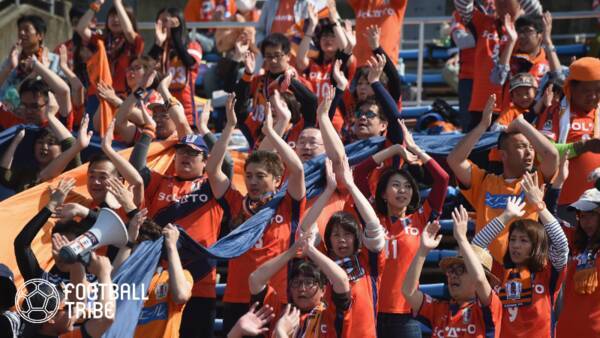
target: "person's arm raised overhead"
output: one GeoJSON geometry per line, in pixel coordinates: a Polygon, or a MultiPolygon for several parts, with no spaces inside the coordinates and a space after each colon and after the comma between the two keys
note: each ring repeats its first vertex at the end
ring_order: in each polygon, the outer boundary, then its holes
{"type": "Polygon", "coordinates": [[[452,217],[454,224],[453,228],[454,236],[458,244],[461,254],[464,258],[464,262],[468,274],[475,282],[477,298],[481,301],[482,305],[487,306],[491,303],[492,292],[492,288],[487,278],[482,264],[468,240],[467,235],[469,217],[465,208],[461,205],[453,210],[452,217]]]}
{"type": "Polygon", "coordinates": [[[104,136],[101,145],[103,151],[111,161],[117,170],[129,184],[134,196],[133,200],[136,206],[140,206],[142,202],[144,193],[144,185],[143,180],[139,172],[124,158],[117,153],[112,146],[115,123],[114,119],[109,125],[104,136]]]}
{"type": "Polygon", "coordinates": [[[58,111],[62,117],[66,117],[69,115],[72,109],[70,88],[66,82],[50,69],[35,57],[31,57],[30,60],[33,71],[41,77],[43,81],[47,84],[51,92],[53,92],[56,97],[59,109],[58,111]]]}
{"type": "Polygon", "coordinates": [[[525,213],[524,208],[526,204],[520,197],[510,196],[507,200],[506,208],[500,215],[494,218],[479,231],[473,238],[472,243],[482,248],[487,248],[509,223],[514,218],[522,217],[525,213]]]}
{"type": "MultiPolygon", "coordinates": [[[[278,90],[275,90],[273,95],[270,97],[269,101],[273,109],[277,115],[277,122],[274,127],[275,131],[279,136],[283,137],[288,128],[290,124],[291,117],[291,113],[287,105],[283,100],[280,95],[278,90]]],[[[269,138],[264,138],[260,144],[258,149],[263,150],[274,151],[274,146],[269,138]]]]}
{"type": "Polygon", "coordinates": [[[179,140],[187,135],[194,133],[190,126],[185,116],[185,112],[183,107],[179,101],[172,96],[169,90],[170,85],[172,80],[172,75],[173,74],[169,73],[161,80],[157,89],[163,98],[164,101],[167,106],[168,112],[176,127],[179,140]]]}
{"type": "Polygon", "coordinates": [[[100,11],[102,5],[104,4],[105,0],[96,0],[89,4],[89,8],[85,13],[79,20],[75,30],[80,36],[84,42],[88,42],[92,35],[92,31],[89,26],[91,22],[94,18],[96,14],[100,11]]]}
{"type": "Polygon", "coordinates": [[[192,284],[186,279],[177,248],[177,240],[180,234],[179,229],[170,223],[163,228],[162,233],[165,238],[164,243],[167,254],[169,278],[169,293],[174,303],[179,304],[184,304],[191,298],[192,284]]]}
{"type": "Polygon", "coordinates": [[[518,38],[515,26],[515,18],[512,18],[510,14],[505,14],[504,18],[504,24],[507,40],[500,54],[500,57],[494,66],[490,74],[490,82],[499,85],[504,85],[504,84],[508,78],[510,71],[510,60],[518,38]]]}
{"type": "Polygon", "coordinates": [[[274,146],[275,151],[279,154],[284,164],[288,174],[288,181],[287,192],[294,200],[298,201],[304,198],[306,193],[304,174],[304,168],[302,162],[296,153],[275,131],[273,127],[273,118],[270,103],[267,103],[265,109],[265,119],[263,123],[262,131],[266,138],[270,140],[274,146]]]}
{"type": "Polygon", "coordinates": [[[344,294],[350,292],[350,288],[349,279],[346,271],[315,247],[313,242],[307,238],[302,240],[302,251],[309,259],[315,263],[328,279],[332,286],[333,292],[337,294],[344,294]]]}
{"type": "Polygon", "coordinates": [[[0,86],[2,86],[13,70],[16,69],[19,64],[19,59],[22,49],[21,44],[21,40],[18,40],[12,48],[7,58],[2,65],[0,72],[0,86]]]}
{"type": "Polygon", "coordinates": [[[306,235],[310,235],[314,229],[313,225],[315,224],[318,218],[336,189],[336,179],[332,168],[332,164],[329,159],[325,159],[325,176],[326,184],[322,192],[310,208],[305,214],[300,224],[299,230],[306,235]]]}
{"type": "Polygon", "coordinates": [[[508,131],[517,131],[523,134],[531,143],[540,162],[539,167],[546,182],[549,182],[554,176],[557,170],[559,161],[559,155],[556,148],[549,139],[528,122],[524,119],[523,115],[519,115],[509,126],[508,131]]]}
{"type": "Polygon", "coordinates": [[[551,37],[552,25],[553,21],[552,19],[552,15],[550,11],[545,11],[542,17],[544,26],[543,33],[543,44],[549,64],[550,70],[554,76],[556,76],[560,78],[563,77],[561,64],[551,37]]]}
{"type": "Polygon", "coordinates": [[[420,246],[406,274],[402,289],[403,295],[412,308],[413,312],[417,312],[421,307],[423,300],[423,293],[418,288],[420,275],[427,256],[430,251],[438,246],[442,238],[442,234],[438,233],[441,227],[438,222],[428,223],[422,233],[420,246]]]}
{"type": "Polygon", "coordinates": [[[308,53],[310,49],[311,43],[313,40],[316,28],[319,20],[317,11],[315,7],[309,2],[306,7],[307,11],[307,26],[298,49],[296,60],[296,67],[299,72],[303,72],[309,66],[310,60],[308,56],[308,53]]]}
{"type": "Polygon", "coordinates": [[[327,156],[332,162],[334,167],[340,166],[345,157],[345,151],[344,146],[340,138],[335,129],[329,116],[329,112],[333,99],[334,91],[333,87],[330,86],[329,90],[325,90],[322,100],[317,109],[317,118],[322,135],[323,141],[327,156]]]}
{"type": "Polygon", "coordinates": [[[138,35],[134,29],[134,27],[129,17],[123,4],[123,0],[113,0],[113,4],[116,10],[123,33],[127,41],[132,44],[134,43],[137,36],[138,35]]]}
{"type": "Polygon", "coordinates": [[[496,100],[495,94],[491,94],[487,101],[482,115],[482,119],[478,125],[460,140],[447,157],[447,163],[454,173],[458,181],[466,188],[470,188],[471,184],[471,168],[472,164],[468,161],[468,157],[474,147],[491,123],[493,111],[496,100]]]}
{"type": "Polygon", "coordinates": [[[214,145],[207,160],[205,170],[208,174],[208,178],[213,194],[217,199],[222,197],[230,186],[230,180],[222,170],[222,165],[232,133],[237,123],[237,119],[235,111],[236,98],[234,93],[228,95],[226,106],[227,123],[223,129],[220,137],[214,145]]]}
{"type": "Polygon", "coordinates": [[[376,98],[382,111],[379,113],[384,115],[387,121],[387,129],[386,138],[392,143],[403,143],[403,139],[402,130],[397,122],[401,117],[397,104],[379,80],[383,72],[386,62],[386,58],[382,55],[379,54],[371,57],[367,62],[369,69],[367,77],[370,84],[373,89],[376,98]]]}
{"type": "Polygon", "coordinates": [[[539,212],[539,217],[544,226],[550,242],[548,257],[553,267],[557,270],[561,270],[567,265],[569,249],[567,238],[558,221],[546,207],[543,201],[544,197],[543,187],[540,189],[537,175],[533,175],[527,172],[524,176],[522,182],[522,187],[525,192],[527,199],[531,204],[544,206],[539,212]]]}
{"type": "Polygon", "coordinates": [[[308,239],[303,238],[299,238],[289,249],[264,263],[251,273],[248,280],[250,293],[253,295],[258,295],[265,289],[270,279],[291,261],[296,256],[299,249],[302,248],[302,243],[308,239]]]}
{"type": "Polygon", "coordinates": [[[338,46],[338,50],[343,51],[347,49],[348,42],[346,34],[340,23],[340,17],[337,10],[336,1],[334,0],[328,0],[327,4],[329,16],[329,20],[333,25],[333,30],[338,46]]]}
{"type": "Polygon", "coordinates": [[[89,118],[87,114],[83,118],[80,126],[80,130],[77,138],[74,144],[69,148],[64,151],[57,157],[50,162],[38,175],[38,181],[43,182],[59,176],[73,159],[83,150],[89,146],[93,132],[92,130],[88,131],[89,118]]]}
{"type": "Polygon", "coordinates": [[[70,68],[68,64],[68,53],[66,45],[62,44],[59,48],[59,64],[60,68],[65,75],[70,85],[71,99],[72,105],[75,107],[82,107],[85,103],[85,89],[81,81],[76,75],[70,68]]]}
{"type": "Polygon", "coordinates": [[[378,25],[369,25],[363,35],[367,40],[367,41],[374,55],[384,55],[386,62],[383,71],[386,75],[388,79],[387,89],[392,98],[397,102],[401,99],[401,87],[402,81],[394,63],[380,45],[381,29],[378,25]]]}
{"type": "Polygon", "coordinates": [[[15,135],[9,145],[4,152],[0,161],[0,168],[4,169],[8,171],[11,170],[12,165],[14,158],[15,153],[17,148],[24,138],[26,133],[26,129],[22,129],[17,133],[15,135]]]}

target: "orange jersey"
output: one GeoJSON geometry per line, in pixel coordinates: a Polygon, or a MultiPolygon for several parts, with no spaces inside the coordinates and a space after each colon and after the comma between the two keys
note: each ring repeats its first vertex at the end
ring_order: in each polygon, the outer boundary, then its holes
{"type": "MultiPolygon", "coordinates": [[[[160,224],[165,223],[163,219],[181,226],[195,241],[204,246],[208,247],[217,241],[221,227],[221,222],[224,214],[223,209],[219,203],[214,197],[208,181],[203,177],[192,180],[182,180],[172,176],[165,176],[152,171],[150,181],[145,190],[145,203],[150,217],[160,224]]],[[[214,268],[208,275],[194,283],[192,295],[196,297],[216,298],[216,272],[214,268]]]]}
{"type": "MultiPolygon", "coordinates": [[[[491,94],[496,94],[496,98],[502,98],[503,91],[503,87],[492,83],[489,78],[494,65],[494,60],[498,60],[501,52],[501,46],[506,40],[506,36],[500,37],[497,30],[497,21],[495,17],[491,15],[487,15],[476,9],[473,11],[472,24],[475,26],[476,34],[475,59],[473,85],[473,89],[471,97],[471,102],[469,106],[469,111],[483,111],[487,100],[491,94]]],[[[496,110],[500,112],[500,107],[496,110]]]]}
{"type": "MultiPolygon", "coordinates": [[[[475,53],[475,48],[470,48],[466,49],[459,49],[459,79],[473,79],[474,75],[475,53]]],[[[462,21],[458,12],[454,10],[453,14],[453,18],[451,27],[452,33],[455,31],[469,31],[462,21]]]]}
{"type": "MultiPolygon", "coordinates": [[[[559,200],[560,205],[570,204],[576,201],[584,191],[593,187],[594,182],[588,182],[587,177],[589,173],[600,166],[600,154],[587,152],[569,160],[569,175],[562,188],[559,200]]],[[[570,123],[570,128],[567,137],[566,143],[570,143],[593,138],[595,124],[599,122],[595,120],[596,112],[596,108],[588,112],[571,112],[570,123]]],[[[538,129],[553,131],[557,140],[560,133],[559,125],[561,110],[560,105],[555,105],[542,114],[538,123],[538,129]]]]}
{"type": "Polygon", "coordinates": [[[524,114],[528,110],[516,106],[512,104],[511,104],[509,108],[503,111],[495,122],[506,127],[508,127],[513,120],[514,120],[520,115],[524,114]]]}
{"type": "MultiPolygon", "coordinates": [[[[540,48],[540,53],[534,58],[529,57],[529,55],[516,53],[511,56],[510,63],[510,72],[509,76],[518,74],[519,73],[528,73],[534,76],[539,83],[543,77],[549,70],[549,64],[544,50],[540,48]]],[[[505,81],[503,92],[504,95],[501,102],[501,110],[505,110],[511,105],[510,84],[509,78],[505,81]]]]}
{"type": "Polygon", "coordinates": [[[144,50],[144,38],[138,32],[133,43],[129,43],[123,36],[124,43],[119,47],[111,45],[119,43],[114,39],[110,39],[106,36],[102,37],[106,47],[106,50],[109,61],[112,78],[112,85],[116,93],[119,94],[126,93],[128,88],[126,78],[127,70],[132,59],[142,55],[144,50]]]}
{"type": "Polygon", "coordinates": [[[484,338],[493,337],[498,338],[500,335],[500,328],[502,317],[502,305],[499,298],[495,292],[491,290],[491,303],[487,306],[483,306],[479,300],[475,300],[461,306],[455,303],[444,300],[435,299],[424,293],[423,300],[420,310],[416,313],[416,319],[432,330],[432,337],[440,338],[449,337],[477,337],[484,338]]]}
{"type": "MultiPolygon", "coordinates": [[[[398,59],[400,48],[400,41],[405,13],[407,4],[407,0],[349,0],[348,2],[354,11],[356,19],[356,31],[359,35],[366,31],[366,28],[371,25],[375,25],[381,27],[381,35],[380,42],[381,46],[392,61],[396,64],[398,59]]],[[[372,51],[368,44],[366,39],[359,38],[353,52],[357,60],[359,66],[365,65],[367,60],[372,56],[372,51]]]]}
{"type": "Polygon", "coordinates": [[[217,10],[223,12],[223,19],[229,18],[235,14],[237,10],[237,8],[234,0],[188,0],[184,10],[184,19],[188,22],[195,22],[214,21],[213,15],[217,10]]]}
{"type": "Polygon", "coordinates": [[[386,260],[383,272],[381,287],[379,291],[379,312],[384,313],[406,314],[411,312],[411,308],[402,294],[402,286],[408,269],[420,245],[420,236],[431,214],[431,209],[427,200],[424,205],[416,212],[405,218],[393,221],[387,216],[380,216],[380,221],[384,226],[386,230],[386,241],[385,252],[386,260]]]}
{"type": "Polygon", "coordinates": [[[567,273],[563,298],[563,305],[558,322],[557,333],[557,338],[580,337],[585,338],[600,337],[600,288],[596,287],[594,291],[590,294],[582,294],[577,292],[575,286],[575,274],[585,273],[589,268],[591,273],[600,274],[600,259],[598,259],[598,252],[594,253],[585,250],[585,252],[572,254],[567,267],[567,273]]]}
{"type": "Polygon", "coordinates": [[[511,279],[511,271],[494,261],[493,271],[496,276],[501,276],[502,282],[499,287],[499,293],[503,306],[502,324],[500,333],[502,337],[554,337],[555,323],[554,305],[566,273],[566,269],[556,271],[548,261],[543,271],[531,274],[527,271],[521,272],[522,278],[511,279]]]}
{"type": "MultiPolygon", "coordinates": [[[[172,300],[172,296],[169,289],[169,275],[168,270],[159,267],[157,271],[150,282],[148,294],[148,300],[145,301],[139,317],[134,337],[143,338],[174,338],[179,337],[179,329],[185,304],[177,304],[172,300]]],[[[184,274],[186,279],[189,283],[193,283],[193,279],[189,271],[184,270],[184,274]]]]}
{"type": "MultiPolygon", "coordinates": [[[[463,195],[476,211],[476,232],[480,231],[489,221],[498,216],[505,210],[507,199],[512,196],[518,196],[524,198],[524,192],[521,187],[521,179],[505,180],[502,176],[487,172],[472,164],[471,169],[471,187],[468,189],[460,189],[463,195]]],[[[502,262],[504,254],[507,250],[509,225],[507,225],[504,229],[492,242],[488,248],[496,261],[502,262]]],[[[538,216],[534,206],[528,203],[525,208],[525,214],[522,218],[537,220],[538,216]]],[[[544,182],[543,175],[539,171],[537,172],[540,185],[544,182]]]]}
{"type": "MultiPolygon", "coordinates": [[[[228,268],[228,279],[223,301],[233,303],[247,303],[251,300],[248,284],[249,275],[261,265],[267,261],[288,249],[291,243],[291,238],[295,233],[301,217],[304,212],[306,200],[296,201],[290,195],[286,194],[258,242],[248,251],[242,255],[229,261],[228,268]]],[[[235,188],[229,188],[221,200],[227,207],[229,215],[235,217],[243,213],[245,206],[245,198],[235,188]]],[[[281,303],[287,303],[287,268],[284,268],[271,278],[271,283],[279,296],[281,303]]]]}
{"type": "Polygon", "coordinates": [[[294,8],[295,0],[279,0],[278,3],[278,8],[270,30],[271,34],[275,33],[279,33],[286,34],[290,28],[295,24],[294,12],[294,8]]]}
{"type": "Polygon", "coordinates": [[[166,64],[166,70],[174,77],[169,88],[170,92],[180,101],[184,108],[185,114],[189,124],[193,125],[195,122],[196,111],[194,110],[195,104],[194,102],[195,84],[203,54],[201,46],[196,41],[191,41],[187,47],[187,51],[196,61],[194,65],[190,68],[187,69],[175,52],[166,64]]]}

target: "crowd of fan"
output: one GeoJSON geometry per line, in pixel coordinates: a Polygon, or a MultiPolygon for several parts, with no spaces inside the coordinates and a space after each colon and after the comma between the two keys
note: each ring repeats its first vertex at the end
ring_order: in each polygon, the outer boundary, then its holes
{"type": "MultiPolygon", "coordinates": [[[[143,242],[164,237],[163,253],[152,280],[135,330],[135,337],[212,337],[215,333],[217,271],[198,278],[183,268],[177,245],[181,230],[207,248],[265,208],[281,188],[286,190],[258,241],[248,251],[228,262],[221,334],[235,337],[258,335],[281,337],[421,337],[423,327],[437,337],[600,337],[600,290],[598,284],[600,237],[600,192],[592,187],[600,166],[600,58],[584,57],[562,66],[551,38],[552,17],[537,0],[456,0],[451,37],[460,50],[459,113],[455,123],[445,120],[440,137],[449,131],[465,133],[447,156],[432,158],[413,138],[409,122],[402,119],[401,79],[396,68],[407,0],[348,0],[356,16],[355,25],[340,18],[334,0],[317,9],[310,1],[266,0],[260,12],[253,1],[190,1],[185,9],[163,8],[156,15],[154,41],[145,41],[138,31],[134,13],[119,0],[114,0],[101,30],[95,20],[105,0],[95,0],[84,10],[71,10],[72,38],[51,51],[44,43],[46,24],[39,16],[27,15],[18,19],[18,39],[0,70],[0,127],[4,130],[27,123],[38,128],[17,128],[0,159],[0,184],[19,193],[57,177],[37,215],[27,224],[3,224],[22,229],[14,242],[14,253],[22,280],[41,278],[56,284],[111,284],[111,277],[143,242]],[[129,242],[124,247],[99,248],[86,264],[61,262],[59,250],[95,223],[100,207],[114,209],[127,225],[129,242]],[[442,241],[440,217],[450,218],[459,256],[442,258],[438,264],[447,277],[448,298],[434,298],[419,290],[419,279],[428,254],[442,241]],[[77,181],[63,172],[82,165],[82,154],[95,134],[101,137],[101,149],[87,158],[87,203],[65,202],[77,181]],[[224,109],[196,99],[195,85],[204,53],[218,53],[221,60],[204,75],[206,93],[222,89],[228,93],[224,109]],[[57,220],[51,231],[54,264],[45,270],[31,244],[50,218],[57,220]],[[380,150],[351,168],[345,145],[384,137],[380,150]],[[258,21],[257,28],[188,31],[186,21],[258,21]],[[146,161],[154,143],[175,145],[172,169],[159,171],[146,161]],[[238,183],[229,143],[237,132],[244,136],[249,147],[238,183]],[[305,166],[322,165],[322,193],[308,199],[305,166]],[[489,153],[470,154],[486,131],[499,132],[497,144],[489,153]],[[450,211],[444,209],[449,184],[459,186],[463,202],[450,211]],[[33,149],[19,147],[28,132],[34,134],[33,149]],[[118,151],[124,147],[134,147],[128,159],[118,151]],[[470,222],[475,223],[475,237],[467,237],[470,222]],[[425,200],[419,197],[424,188],[431,188],[425,200]],[[160,305],[165,312],[153,312],[160,305]]],[[[1,265],[2,297],[0,327],[3,337],[59,336],[76,333],[83,337],[99,337],[111,327],[119,313],[83,321],[62,307],[54,318],[42,324],[29,324],[12,311],[15,290],[12,271],[1,265]]],[[[110,292],[102,292],[95,302],[115,306],[110,292]]]]}

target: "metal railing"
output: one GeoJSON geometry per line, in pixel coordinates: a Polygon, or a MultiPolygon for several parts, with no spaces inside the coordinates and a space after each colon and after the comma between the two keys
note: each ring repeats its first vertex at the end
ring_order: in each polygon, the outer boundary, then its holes
{"type": "MultiPolygon", "coordinates": [[[[417,85],[416,101],[412,102],[405,102],[409,105],[413,102],[420,106],[423,102],[422,98],[423,92],[423,82],[425,35],[425,25],[438,24],[450,22],[452,18],[447,16],[440,16],[436,17],[406,17],[404,20],[404,25],[418,25],[418,38],[417,43],[418,49],[417,68],[416,87],[417,85]]],[[[199,29],[222,28],[234,28],[257,27],[257,23],[253,22],[187,22],[187,27],[195,31],[199,29]]],[[[570,12],[552,12],[553,20],[584,19],[589,19],[600,18],[600,12],[586,11],[574,11],[570,12]]],[[[141,30],[154,30],[155,22],[139,22],[137,27],[141,30]]],[[[579,34],[573,34],[574,37],[579,34]]],[[[560,37],[564,37],[564,34],[560,37]]]]}

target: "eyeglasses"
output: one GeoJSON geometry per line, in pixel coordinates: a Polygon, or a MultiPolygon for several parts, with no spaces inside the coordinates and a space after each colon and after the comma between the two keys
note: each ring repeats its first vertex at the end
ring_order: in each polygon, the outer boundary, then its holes
{"type": "Polygon", "coordinates": [[[365,112],[358,110],[356,111],[355,112],[355,116],[358,120],[359,119],[363,116],[366,116],[367,119],[372,119],[378,116],[379,115],[371,110],[365,112]]]}
{"type": "Polygon", "coordinates": [[[303,287],[307,289],[309,289],[317,286],[319,282],[315,279],[295,279],[290,282],[290,286],[295,289],[297,289],[303,287]]]}
{"type": "Polygon", "coordinates": [[[185,155],[191,157],[196,157],[203,153],[202,152],[191,148],[187,146],[182,146],[177,148],[176,149],[176,153],[179,155],[185,155]]]}
{"type": "Polygon", "coordinates": [[[446,269],[445,273],[448,274],[452,274],[456,276],[461,276],[466,272],[466,268],[465,265],[461,264],[454,264],[446,269]]]}
{"type": "Polygon", "coordinates": [[[323,143],[319,143],[312,141],[298,141],[297,144],[297,146],[301,148],[305,148],[314,149],[319,147],[323,145],[323,143]]]}
{"type": "Polygon", "coordinates": [[[531,28],[523,28],[517,31],[518,36],[519,35],[532,35],[538,32],[535,29],[531,28]]]}
{"type": "Polygon", "coordinates": [[[282,54],[267,55],[266,53],[264,56],[265,60],[270,60],[277,61],[284,57],[287,54],[280,53],[282,54]]]}

